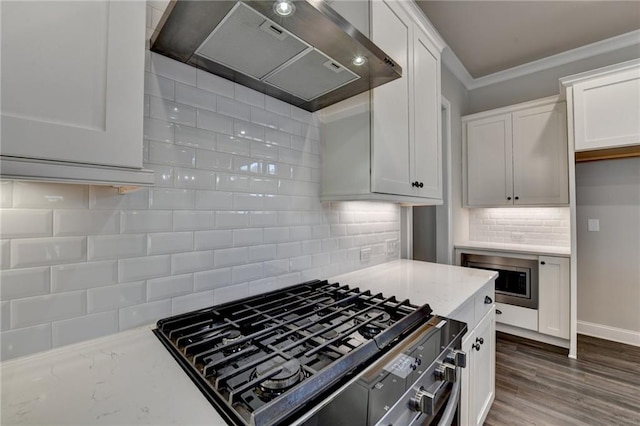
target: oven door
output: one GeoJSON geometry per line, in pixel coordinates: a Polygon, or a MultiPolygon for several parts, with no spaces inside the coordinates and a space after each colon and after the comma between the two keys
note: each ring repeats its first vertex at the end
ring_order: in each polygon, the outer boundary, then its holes
{"type": "Polygon", "coordinates": [[[459,400],[460,370],[454,364],[464,367],[466,363],[466,356],[460,351],[462,338],[466,331],[466,324],[440,317],[432,317],[429,321],[401,341],[359,375],[293,424],[308,426],[360,426],[389,425],[400,426],[413,424],[418,425],[435,425],[442,419],[449,418],[451,423],[455,417],[459,400]]]}

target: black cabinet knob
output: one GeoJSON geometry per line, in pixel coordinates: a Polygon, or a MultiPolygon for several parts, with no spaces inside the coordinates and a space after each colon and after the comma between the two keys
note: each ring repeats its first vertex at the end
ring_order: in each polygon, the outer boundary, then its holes
{"type": "Polygon", "coordinates": [[[508,198],[507,196],[507,200],[511,200],[513,198],[509,196],[508,198]]]}
{"type": "Polygon", "coordinates": [[[515,200],[519,200],[519,197],[517,196],[515,196],[515,200]]]}
{"type": "Polygon", "coordinates": [[[419,185],[420,189],[421,188],[424,186],[423,182],[420,182],[419,185]]]}
{"type": "Polygon", "coordinates": [[[476,350],[477,351],[479,351],[481,347],[480,344],[478,344],[474,343],[473,345],[472,343],[472,348],[476,350]]]}
{"type": "Polygon", "coordinates": [[[493,302],[492,298],[488,296],[485,296],[484,303],[487,304],[492,304],[493,302]]]}
{"type": "Polygon", "coordinates": [[[476,337],[476,342],[480,344],[481,345],[484,343],[484,339],[482,337],[478,337],[477,339],[476,337]]]}
{"type": "Polygon", "coordinates": [[[542,265],[546,265],[546,262],[545,261],[541,261],[540,264],[542,265]]]}
{"type": "Polygon", "coordinates": [[[413,182],[411,183],[412,187],[416,187],[417,182],[416,184],[416,182],[413,182]]]}
{"type": "Polygon", "coordinates": [[[497,315],[501,315],[502,313],[502,311],[498,309],[496,309],[496,313],[497,315]]]}

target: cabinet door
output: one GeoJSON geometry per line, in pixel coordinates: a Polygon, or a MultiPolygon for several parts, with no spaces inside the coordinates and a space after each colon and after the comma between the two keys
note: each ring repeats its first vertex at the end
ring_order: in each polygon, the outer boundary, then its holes
{"type": "Polygon", "coordinates": [[[105,1],[63,2],[59,1],[11,1],[1,3],[2,53],[2,130],[2,155],[135,168],[142,168],[142,136],[145,2],[105,1]]]}
{"type": "Polygon", "coordinates": [[[372,41],[402,66],[403,73],[402,77],[372,90],[372,175],[371,190],[375,192],[405,195],[416,195],[412,192],[410,163],[413,153],[409,133],[410,124],[409,107],[409,43],[411,39],[411,20],[401,8],[389,1],[373,1],[371,10],[372,14],[372,41]]]}
{"type": "Polygon", "coordinates": [[[514,204],[523,205],[568,204],[568,153],[566,123],[566,106],[565,102],[556,103],[514,112],[512,117],[513,131],[513,186],[514,204]]]}
{"type": "Polygon", "coordinates": [[[539,317],[538,331],[541,333],[566,339],[570,337],[570,279],[569,259],[563,258],[540,256],[539,275],[539,306],[538,313],[539,317]]]}
{"type": "Polygon", "coordinates": [[[491,310],[478,325],[475,330],[473,342],[476,346],[471,348],[471,357],[472,393],[469,395],[470,399],[470,416],[468,419],[470,425],[482,425],[490,409],[495,397],[495,307],[491,310]]]}
{"type": "Polygon", "coordinates": [[[440,115],[441,106],[440,93],[440,65],[438,55],[434,54],[436,50],[427,37],[420,29],[414,26],[413,50],[413,68],[412,77],[414,102],[413,117],[414,127],[410,130],[413,132],[414,148],[412,161],[413,173],[412,181],[420,182],[421,186],[413,189],[417,196],[442,199],[442,153],[440,137],[440,128],[441,124],[440,115]]]}
{"type": "Polygon", "coordinates": [[[464,127],[466,134],[466,168],[467,172],[466,184],[467,206],[493,206],[512,205],[513,188],[512,179],[512,137],[511,114],[503,114],[473,121],[468,121],[464,127]]]}
{"type": "Polygon", "coordinates": [[[573,86],[575,141],[575,150],[579,151],[627,146],[640,144],[640,66],[630,69],[622,70],[608,75],[578,83],[573,86]]]}

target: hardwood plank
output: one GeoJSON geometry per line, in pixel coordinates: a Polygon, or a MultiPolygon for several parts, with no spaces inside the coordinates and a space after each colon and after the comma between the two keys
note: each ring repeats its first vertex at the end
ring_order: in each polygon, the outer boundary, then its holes
{"type": "Polygon", "coordinates": [[[623,425],[640,426],[640,348],[580,335],[578,339],[578,360],[568,359],[568,350],[498,332],[497,336],[496,355],[496,399],[486,419],[485,425],[623,425]]]}

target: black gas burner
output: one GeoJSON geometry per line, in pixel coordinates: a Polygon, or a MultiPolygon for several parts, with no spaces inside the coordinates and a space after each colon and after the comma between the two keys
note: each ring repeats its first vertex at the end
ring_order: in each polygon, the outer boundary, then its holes
{"type": "Polygon", "coordinates": [[[304,395],[305,401],[323,397],[341,384],[350,375],[362,370],[367,364],[381,356],[402,333],[410,332],[424,322],[431,312],[427,304],[420,307],[409,304],[408,300],[399,301],[394,298],[325,281],[312,281],[269,293],[160,320],[157,324],[156,334],[203,392],[230,424],[241,425],[275,425],[291,417],[305,405],[300,403],[300,395],[304,395]]]}

